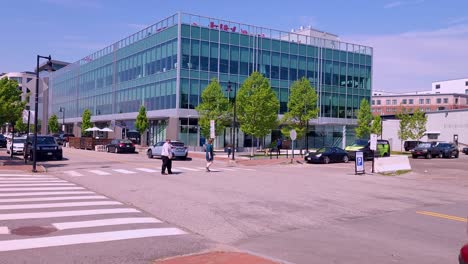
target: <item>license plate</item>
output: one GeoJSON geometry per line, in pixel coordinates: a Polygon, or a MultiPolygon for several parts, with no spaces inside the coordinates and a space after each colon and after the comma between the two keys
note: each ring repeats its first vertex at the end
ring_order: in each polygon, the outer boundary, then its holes
{"type": "Polygon", "coordinates": [[[126,145],[126,147],[130,147],[130,145],[126,145]]]}
{"type": "Polygon", "coordinates": [[[313,158],[309,157],[306,159],[310,160],[313,158]]]}
{"type": "Polygon", "coordinates": [[[52,155],[52,152],[48,152],[47,155],[52,155]]]}

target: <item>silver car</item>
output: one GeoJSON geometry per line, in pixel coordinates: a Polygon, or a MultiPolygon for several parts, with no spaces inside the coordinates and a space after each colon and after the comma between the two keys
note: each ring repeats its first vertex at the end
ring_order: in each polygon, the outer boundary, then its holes
{"type": "MultiPolygon", "coordinates": [[[[23,154],[24,149],[24,145],[26,141],[26,137],[16,137],[14,138],[13,149],[13,154],[23,154]]],[[[10,154],[11,146],[11,137],[8,141],[7,146],[7,153],[10,154]]]]}
{"type": "MultiPolygon", "coordinates": [[[[188,155],[188,150],[184,143],[179,141],[171,141],[172,149],[172,159],[179,158],[186,159],[188,155]]],[[[158,142],[150,147],[147,151],[147,155],[150,159],[154,157],[161,157],[162,147],[165,142],[161,141],[162,142],[158,142]]]]}

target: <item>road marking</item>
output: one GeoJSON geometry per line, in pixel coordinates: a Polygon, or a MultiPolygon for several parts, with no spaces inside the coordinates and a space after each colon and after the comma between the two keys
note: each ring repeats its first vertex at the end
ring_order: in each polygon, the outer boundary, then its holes
{"type": "Polygon", "coordinates": [[[200,171],[197,169],[189,168],[185,167],[178,167],[179,169],[191,171],[200,171]]]}
{"type": "Polygon", "coordinates": [[[51,177],[21,177],[17,178],[11,177],[0,177],[0,180],[9,180],[26,181],[30,181],[35,180],[39,181],[52,180],[56,180],[59,178],[51,177]]]}
{"type": "Polygon", "coordinates": [[[95,194],[94,192],[90,191],[54,191],[50,192],[31,192],[11,193],[0,193],[0,197],[8,197],[27,196],[34,196],[51,195],[55,195],[82,194],[95,194]]]}
{"type": "Polygon", "coordinates": [[[454,216],[444,214],[434,213],[436,212],[422,211],[417,211],[416,213],[429,216],[437,217],[451,220],[463,222],[467,223],[468,222],[468,218],[466,218],[454,216]]]}
{"type": "Polygon", "coordinates": [[[64,173],[68,174],[70,176],[75,177],[79,177],[84,176],[84,175],[78,172],[74,171],[64,171],[64,173]]]}
{"type": "Polygon", "coordinates": [[[20,178],[24,177],[39,178],[50,178],[50,176],[46,175],[34,175],[18,174],[0,174],[0,177],[22,177],[20,178]]]}
{"type": "Polygon", "coordinates": [[[0,191],[44,191],[61,190],[78,190],[85,189],[82,187],[39,187],[35,188],[0,188],[0,191]]]}
{"type": "Polygon", "coordinates": [[[10,234],[9,229],[8,227],[4,226],[0,226],[0,235],[5,234],[10,234]]]}
{"type": "Polygon", "coordinates": [[[64,182],[66,183],[18,183],[14,184],[12,183],[6,184],[0,183],[0,188],[3,187],[12,187],[37,186],[76,186],[74,185],[76,184],[64,182]]]}
{"type": "Polygon", "coordinates": [[[98,170],[88,170],[89,172],[99,175],[110,175],[110,173],[98,170]]]}
{"type": "Polygon", "coordinates": [[[105,214],[128,213],[141,213],[138,210],[130,208],[118,208],[116,209],[109,209],[87,210],[61,211],[47,212],[26,213],[6,214],[0,214],[0,220],[8,220],[29,219],[49,218],[56,217],[80,216],[89,215],[101,215],[105,214]]]}
{"type": "Polygon", "coordinates": [[[97,201],[93,202],[77,202],[57,203],[35,204],[28,204],[4,205],[0,205],[0,210],[5,210],[26,209],[50,208],[62,208],[71,207],[92,206],[113,205],[122,205],[122,203],[115,201],[97,201]]]}
{"type": "Polygon", "coordinates": [[[58,236],[46,237],[38,238],[20,239],[4,241],[0,241],[0,251],[10,251],[28,249],[49,247],[70,245],[103,242],[123,240],[140,238],[164,236],[179,235],[187,234],[187,233],[177,228],[151,228],[149,229],[145,229],[129,230],[93,233],[58,236]]]}
{"type": "Polygon", "coordinates": [[[132,218],[118,218],[98,220],[85,221],[73,222],[67,222],[57,223],[51,224],[59,230],[73,229],[77,228],[94,227],[105,226],[122,225],[126,224],[145,223],[161,223],[161,221],[157,219],[149,217],[136,217],[132,218]]]}
{"type": "Polygon", "coordinates": [[[136,168],[136,170],[143,171],[144,172],[148,172],[153,173],[158,171],[156,170],[145,168],[136,168]]]}
{"type": "Polygon", "coordinates": [[[126,174],[135,174],[136,172],[131,171],[123,169],[113,169],[113,171],[115,171],[119,173],[126,174]]]}
{"type": "Polygon", "coordinates": [[[104,199],[108,199],[108,198],[104,196],[94,195],[92,196],[74,196],[54,197],[50,197],[30,198],[20,198],[6,199],[2,199],[1,198],[0,203],[23,202],[27,202],[46,201],[52,201],[73,200],[85,200],[104,199]]]}
{"type": "Polygon", "coordinates": [[[60,180],[46,180],[48,181],[40,180],[0,180],[0,184],[5,183],[40,183],[69,183],[68,181],[60,180]]]}

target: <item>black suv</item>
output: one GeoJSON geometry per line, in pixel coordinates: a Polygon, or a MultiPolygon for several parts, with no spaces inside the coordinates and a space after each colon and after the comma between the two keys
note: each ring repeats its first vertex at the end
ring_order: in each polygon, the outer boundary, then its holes
{"type": "Polygon", "coordinates": [[[0,147],[6,148],[7,146],[7,140],[3,134],[0,134],[0,147]]]}
{"type": "Polygon", "coordinates": [[[453,157],[458,158],[459,156],[459,151],[457,146],[453,143],[439,143],[435,148],[438,153],[439,157],[440,158],[444,157],[445,158],[451,158],[453,157]]]}
{"type": "MultiPolygon", "coordinates": [[[[43,158],[47,159],[54,158],[58,160],[62,160],[63,156],[62,150],[61,146],[58,145],[53,136],[37,136],[37,146],[36,150],[37,156],[36,160],[43,158]]],[[[28,159],[32,161],[34,153],[34,136],[29,136],[26,142],[24,152],[24,159],[26,163],[28,159]]]]}
{"type": "Polygon", "coordinates": [[[466,154],[467,156],[468,154],[468,147],[466,147],[462,149],[462,152],[466,154]]]}

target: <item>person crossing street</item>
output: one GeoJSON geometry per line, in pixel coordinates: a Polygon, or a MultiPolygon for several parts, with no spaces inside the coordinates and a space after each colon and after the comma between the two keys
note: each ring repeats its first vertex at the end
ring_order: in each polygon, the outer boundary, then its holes
{"type": "Polygon", "coordinates": [[[206,145],[206,160],[207,162],[206,167],[206,171],[209,172],[210,172],[210,166],[212,165],[214,157],[213,148],[213,144],[212,146],[213,140],[211,137],[208,141],[208,143],[206,145]]]}
{"type": "Polygon", "coordinates": [[[162,164],[161,173],[162,175],[166,175],[166,169],[167,167],[168,174],[172,174],[172,149],[171,140],[168,138],[164,144],[163,143],[161,154],[162,164]]]}

